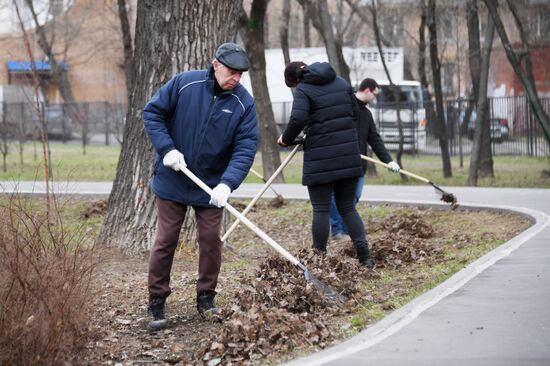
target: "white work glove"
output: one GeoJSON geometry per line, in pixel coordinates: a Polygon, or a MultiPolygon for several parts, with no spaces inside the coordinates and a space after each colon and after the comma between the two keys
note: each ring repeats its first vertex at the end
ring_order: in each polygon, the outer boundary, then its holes
{"type": "Polygon", "coordinates": [[[165,154],[165,155],[163,159],[163,165],[171,168],[176,171],[180,171],[182,167],[183,168],[186,167],[186,163],[184,157],[184,155],[177,150],[175,149],[174,149],[165,154]]]}
{"type": "Polygon", "coordinates": [[[396,173],[398,173],[399,172],[401,168],[400,167],[396,162],[392,161],[391,160],[388,164],[389,168],[388,166],[389,171],[396,173]]]}
{"type": "Polygon", "coordinates": [[[211,196],[209,203],[219,208],[224,207],[226,204],[228,199],[231,192],[231,191],[230,187],[223,183],[219,183],[212,191],[211,196]]]}

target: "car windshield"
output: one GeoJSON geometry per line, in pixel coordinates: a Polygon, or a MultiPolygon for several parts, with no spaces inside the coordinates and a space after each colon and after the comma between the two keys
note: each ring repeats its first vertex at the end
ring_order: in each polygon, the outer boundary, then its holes
{"type": "MultiPolygon", "coordinates": [[[[398,95],[399,99],[400,108],[409,109],[418,108],[422,108],[422,95],[420,86],[400,86],[400,91],[398,95]]],[[[382,85],[380,89],[379,93],[375,101],[373,101],[373,107],[396,108],[396,95],[392,91],[389,85],[382,85]]]]}

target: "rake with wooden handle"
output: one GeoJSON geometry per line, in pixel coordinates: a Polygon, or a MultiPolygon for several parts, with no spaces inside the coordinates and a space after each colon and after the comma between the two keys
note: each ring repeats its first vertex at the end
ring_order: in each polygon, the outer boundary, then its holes
{"type": "MultiPolygon", "coordinates": [[[[268,180],[243,211],[243,215],[247,214],[261,197],[276,178],[292,159],[297,152],[304,140],[305,139],[299,139],[294,142],[295,146],[291,152],[287,157],[276,170],[268,180]]],[[[239,223],[239,220],[236,220],[223,236],[222,238],[222,242],[226,241],[231,233],[235,230],[239,223]]]]}
{"type": "MultiPolygon", "coordinates": [[[[440,200],[451,204],[452,209],[456,209],[458,206],[457,200],[454,194],[445,191],[434,183],[428,179],[405,170],[401,169],[399,173],[406,175],[423,182],[429,184],[437,190],[441,195],[440,200]]],[[[378,160],[369,157],[364,155],[360,155],[362,159],[385,167],[389,169],[390,167],[389,165],[378,160]]]]}
{"type": "MultiPolygon", "coordinates": [[[[257,176],[260,179],[266,184],[269,182],[264,178],[265,177],[252,168],[250,168],[250,172],[257,176]]],[[[277,199],[282,199],[282,196],[271,186],[268,187],[273,191],[273,193],[276,195],[277,199]]]]}
{"type": "MultiPolygon", "coordinates": [[[[267,243],[280,254],[301,270],[305,277],[306,281],[310,283],[315,287],[320,290],[328,297],[333,300],[341,302],[345,302],[345,297],[331,288],[324,284],[312,274],[309,271],[298,259],[293,256],[270,237],[255,225],[242,214],[228,203],[223,207],[249,228],[257,235],[267,243]]],[[[187,167],[181,166],[178,168],[190,179],[202,189],[211,196],[213,190],[187,168],[187,167]]]]}

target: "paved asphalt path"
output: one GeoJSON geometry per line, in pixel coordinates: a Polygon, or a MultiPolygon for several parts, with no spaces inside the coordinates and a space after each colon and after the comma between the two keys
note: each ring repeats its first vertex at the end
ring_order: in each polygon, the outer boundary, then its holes
{"type": "MultiPolygon", "coordinates": [[[[534,223],[532,227],[465,268],[440,285],[424,294],[349,340],[330,348],[293,361],[286,365],[458,365],[463,366],[484,365],[550,365],[550,189],[475,188],[467,187],[443,187],[454,194],[462,208],[514,211],[531,218],[534,223]]],[[[374,203],[385,202],[432,206],[437,205],[448,210],[448,205],[439,201],[439,197],[430,186],[366,186],[361,199],[374,203]]],[[[111,183],[66,183],[52,186],[54,193],[105,197],[111,190],[111,183]]],[[[307,189],[299,185],[274,185],[273,188],[287,199],[307,199],[307,189]]],[[[17,186],[18,192],[40,194],[45,192],[44,185],[21,181],[17,186]]],[[[245,184],[234,193],[232,197],[253,197],[260,188],[260,184],[245,184]]],[[[0,193],[11,193],[15,188],[14,183],[0,182],[0,193]]],[[[266,199],[275,196],[269,189],[265,194],[266,199]]]]}

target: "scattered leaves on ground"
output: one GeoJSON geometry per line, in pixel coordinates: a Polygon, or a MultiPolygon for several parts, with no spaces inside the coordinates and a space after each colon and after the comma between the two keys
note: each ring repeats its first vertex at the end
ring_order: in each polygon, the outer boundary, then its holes
{"type": "MultiPolygon", "coordinates": [[[[359,265],[351,241],[329,242],[327,256],[311,251],[310,226],[311,214],[307,203],[291,202],[278,207],[263,202],[249,212],[248,217],[294,255],[322,283],[345,297],[345,303],[337,302],[307,280],[301,270],[277,254],[245,228],[237,229],[232,236],[232,251],[225,250],[216,301],[222,312],[223,322],[204,320],[197,313],[195,307],[195,282],[197,259],[195,247],[186,243],[178,253],[172,271],[172,293],[167,302],[168,328],[157,332],[147,331],[147,260],[146,256],[129,258],[113,250],[106,250],[106,260],[96,279],[96,295],[97,329],[103,332],[102,338],[89,346],[90,350],[84,357],[89,364],[131,365],[144,363],[151,364],[212,365],[266,364],[287,359],[297,350],[322,349],[345,337],[350,326],[350,319],[369,304],[376,304],[387,313],[395,308],[395,300],[415,287],[419,287],[431,278],[415,269],[446,260],[444,242],[455,250],[476,244],[476,240],[500,240],[511,237],[529,225],[516,216],[490,213],[391,208],[385,217],[370,217],[366,220],[372,255],[376,263],[375,271],[368,271],[359,265]],[[498,229],[478,227],[465,234],[463,227],[498,221],[498,229]],[[389,273],[396,278],[388,284],[380,276],[389,273]],[[482,233],[477,236],[472,235],[477,229],[482,233]]],[[[238,202],[236,206],[241,212],[246,205],[238,202]]],[[[373,319],[366,318],[364,327],[373,319]]]]}

